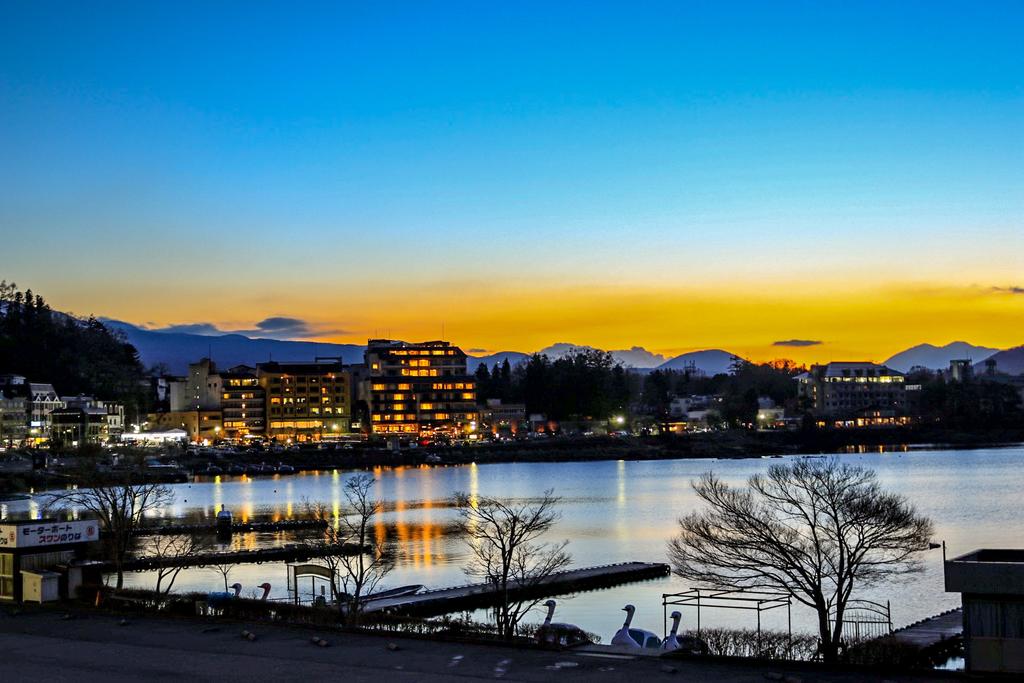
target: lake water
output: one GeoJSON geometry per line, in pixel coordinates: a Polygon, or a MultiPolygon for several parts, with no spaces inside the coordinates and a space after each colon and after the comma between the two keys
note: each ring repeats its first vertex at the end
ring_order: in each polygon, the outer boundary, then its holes
{"type": "MultiPolygon", "coordinates": [[[[526,500],[551,487],[562,498],[560,519],[551,540],[569,539],[575,567],[626,561],[666,562],[666,543],[675,533],[675,519],[698,506],[689,482],[710,469],[732,484],[742,484],[746,477],[786,459],[684,460],[532,463],[375,469],[376,494],[388,507],[377,530],[398,550],[398,567],[386,580],[387,586],[421,583],[433,588],[466,583],[462,569],[468,557],[463,541],[449,530],[455,514],[446,502],[455,491],[526,500]]],[[[845,461],[875,469],[883,486],[905,495],[935,522],[935,541],[945,541],[950,557],[981,547],[1024,547],[1024,447],[991,449],[860,453],[839,456],[845,461]]],[[[322,501],[343,510],[342,484],[353,472],[332,471],[262,478],[224,478],[175,485],[176,503],[159,513],[162,518],[212,519],[223,503],[238,519],[285,519],[303,516],[306,501],[322,501]]],[[[629,602],[638,606],[634,624],[661,633],[661,595],[688,589],[690,584],[673,577],[561,598],[555,620],[573,623],[600,635],[606,643],[622,621],[621,607],[629,602]]],[[[943,592],[942,550],[932,550],[924,556],[925,571],[909,580],[861,591],[858,597],[890,602],[896,627],[959,605],[959,595],[943,592]]],[[[287,597],[285,564],[238,565],[229,578],[243,584],[245,595],[258,583],[271,582],[274,597],[287,597]]],[[[220,575],[212,569],[191,569],[180,575],[175,590],[219,590],[224,587],[220,575]]],[[[703,610],[703,625],[755,626],[756,614],[727,610],[703,610]]],[[[288,533],[238,534],[226,547],[266,547],[294,541],[288,533]]],[[[815,630],[809,610],[793,605],[793,630],[815,630]]],[[[786,628],[784,609],[761,615],[765,627],[786,628]]],[[[127,578],[130,585],[153,587],[155,573],[138,573],[127,578]]],[[[695,611],[684,608],[684,628],[694,626],[695,611]]],[[[22,505],[12,501],[7,508],[12,513],[22,505]]]]}

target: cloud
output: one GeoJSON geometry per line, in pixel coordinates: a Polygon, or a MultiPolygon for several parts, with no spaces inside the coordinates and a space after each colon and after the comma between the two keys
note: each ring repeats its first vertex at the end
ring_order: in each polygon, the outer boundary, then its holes
{"type": "Polygon", "coordinates": [[[346,334],[345,330],[327,329],[320,328],[310,322],[297,318],[282,316],[272,316],[255,323],[252,329],[225,329],[213,323],[205,322],[177,324],[160,327],[150,327],[151,331],[166,333],[178,333],[208,336],[215,336],[235,334],[253,338],[259,337],[288,340],[310,338],[325,335],[346,334]]]}
{"type": "Polygon", "coordinates": [[[1000,293],[1003,293],[1015,295],[1024,295],[1024,286],[1014,285],[1016,286],[1012,286],[1000,287],[998,286],[992,287],[992,291],[1000,293]]]}
{"type": "Polygon", "coordinates": [[[470,348],[465,350],[467,351],[465,352],[474,354],[483,353],[487,353],[488,349],[480,348],[470,348]]]}
{"type": "Polygon", "coordinates": [[[779,347],[806,347],[819,345],[823,344],[823,341],[817,340],[795,339],[790,339],[788,340],[784,340],[774,341],[772,345],[779,347]]]}
{"type": "Polygon", "coordinates": [[[242,334],[264,334],[274,336],[299,336],[301,337],[312,336],[315,332],[312,326],[304,320],[289,317],[276,316],[266,318],[260,321],[255,324],[255,329],[247,332],[239,332],[242,334]]]}

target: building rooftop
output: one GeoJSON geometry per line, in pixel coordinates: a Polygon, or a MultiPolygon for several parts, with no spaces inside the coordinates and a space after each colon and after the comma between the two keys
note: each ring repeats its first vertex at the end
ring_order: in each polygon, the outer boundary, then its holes
{"type": "Polygon", "coordinates": [[[947,592],[955,592],[977,594],[1024,595],[1024,549],[980,549],[945,562],[945,587],[947,592]]]}
{"type": "Polygon", "coordinates": [[[823,365],[814,366],[814,369],[818,369],[822,377],[867,376],[903,376],[903,374],[884,365],[862,361],[852,362],[844,361],[842,362],[833,362],[823,365]]]}
{"type": "Polygon", "coordinates": [[[344,368],[342,361],[291,361],[285,362],[271,361],[264,363],[260,363],[256,366],[258,371],[267,373],[300,374],[305,374],[331,372],[342,372],[344,368]]]}

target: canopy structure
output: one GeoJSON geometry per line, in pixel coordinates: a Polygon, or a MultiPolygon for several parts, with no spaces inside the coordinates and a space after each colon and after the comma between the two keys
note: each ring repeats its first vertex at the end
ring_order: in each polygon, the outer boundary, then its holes
{"type": "Polygon", "coordinates": [[[761,613],[778,608],[786,608],[788,629],[791,647],[792,631],[791,609],[792,597],[783,593],[761,592],[738,590],[713,590],[694,588],[684,592],[672,594],[663,594],[663,616],[665,629],[667,633],[668,606],[695,607],[697,612],[697,632],[699,637],[701,626],[701,609],[713,608],[724,609],[735,609],[756,611],[758,642],[760,648],[761,626],[761,613]]]}
{"type": "Polygon", "coordinates": [[[182,442],[188,440],[188,436],[185,430],[179,429],[164,431],[136,432],[126,432],[121,435],[121,440],[125,442],[136,443],[155,443],[160,444],[170,442],[182,442]]]}

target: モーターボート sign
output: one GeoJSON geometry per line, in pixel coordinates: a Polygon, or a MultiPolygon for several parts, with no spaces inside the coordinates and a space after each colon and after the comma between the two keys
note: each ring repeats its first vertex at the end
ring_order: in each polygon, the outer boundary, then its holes
{"type": "Polygon", "coordinates": [[[7,524],[0,524],[0,548],[25,548],[53,546],[94,541],[99,540],[99,527],[97,521],[38,521],[29,523],[7,524]]]}

